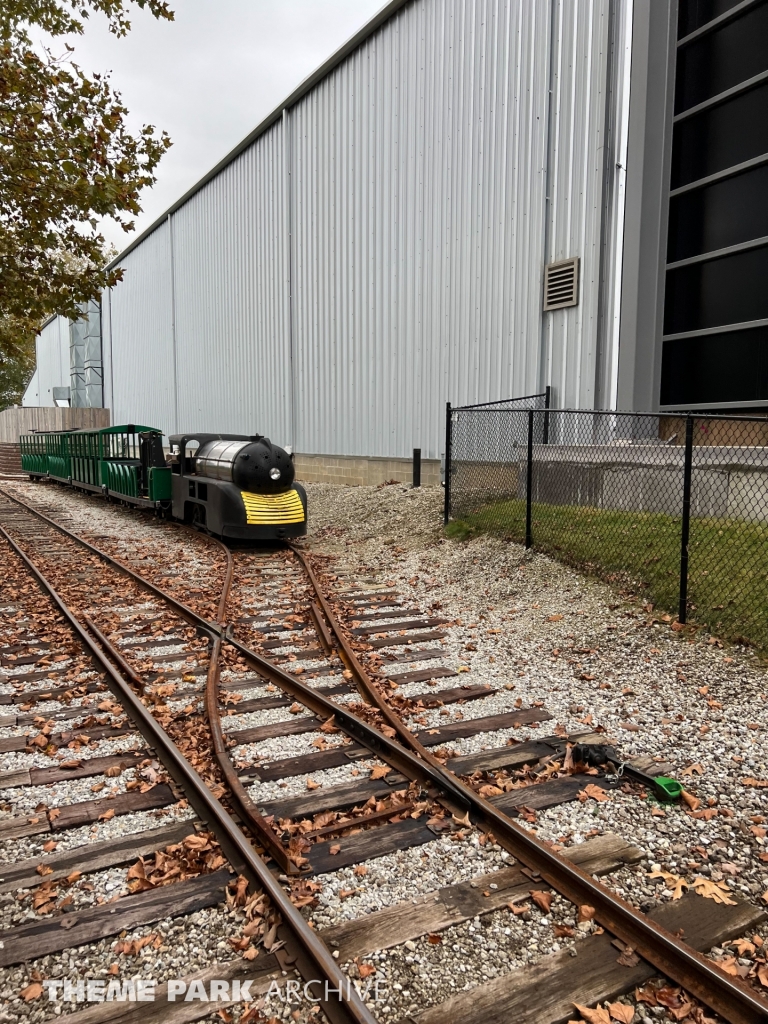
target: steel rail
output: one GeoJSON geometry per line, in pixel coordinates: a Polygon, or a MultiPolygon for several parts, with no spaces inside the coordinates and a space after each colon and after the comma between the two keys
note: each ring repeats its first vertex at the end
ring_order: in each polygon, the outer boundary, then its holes
{"type": "MultiPolygon", "coordinates": [[[[588,904],[596,909],[595,917],[605,928],[632,948],[657,969],[733,1024],[764,1024],[768,1019],[768,1001],[761,998],[744,982],[723,972],[717,966],[554,851],[494,807],[438,762],[438,766],[428,763],[352,714],[336,705],[228,634],[226,638],[256,670],[312,708],[325,706],[329,717],[333,715],[341,728],[407,776],[411,774],[426,786],[434,787],[445,795],[441,798],[452,809],[458,807],[461,815],[471,810],[477,823],[483,825],[514,856],[551,886],[576,905],[588,904]]],[[[18,499],[8,496],[79,543],[122,569],[147,588],[164,596],[162,590],[96,547],[18,499]]],[[[182,603],[171,599],[184,609],[185,617],[201,628],[217,633],[219,629],[182,603]]]]}
{"type": "Polygon", "coordinates": [[[221,803],[214,797],[199,775],[139,699],[125,680],[46,577],[0,524],[0,533],[62,614],[81,642],[108,677],[110,688],[150,747],[154,749],[174,781],[180,786],[198,816],[210,826],[232,867],[268,895],[299,946],[304,976],[307,982],[317,980],[308,976],[306,965],[308,959],[312,972],[317,971],[339,996],[339,1000],[323,999],[320,1005],[334,1024],[378,1024],[355,988],[349,982],[324,944],[312,930],[262,859],[251,846],[221,803]]]}
{"type": "MultiPolygon", "coordinates": [[[[217,690],[219,677],[221,637],[215,636],[209,658],[205,698],[213,750],[230,791],[230,799],[245,825],[259,844],[278,865],[285,874],[298,875],[302,873],[290,860],[284,848],[259,811],[240,781],[228,755],[218,710],[217,690]],[[213,714],[210,707],[211,695],[214,703],[213,714]]],[[[142,681],[122,659],[120,653],[88,615],[83,615],[84,620],[91,631],[108,654],[121,668],[124,663],[131,673],[130,677],[144,690],[142,681]]]]}
{"type": "MultiPolygon", "coordinates": [[[[381,732],[331,700],[232,636],[230,630],[223,631],[219,625],[208,620],[184,603],[97,546],[79,536],[38,510],[0,488],[1,493],[70,539],[93,553],[127,575],[147,591],[169,603],[180,616],[214,640],[219,636],[237,650],[256,671],[304,704],[318,717],[327,720],[333,718],[340,729],[365,746],[376,756],[380,757],[401,773],[419,781],[428,789],[432,781],[432,774],[429,767],[406,748],[390,740],[381,732]]],[[[451,809],[465,816],[469,805],[463,797],[453,803],[451,809]]]]}
{"type": "MultiPolygon", "coordinates": [[[[456,797],[464,796],[473,811],[509,852],[539,874],[544,881],[577,905],[588,904],[595,907],[595,916],[601,924],[665,974],[734,1024],[768,1020],[768,1002],[760,998],[740,979],[736,980],[722,971],[711,961],[678,940],[676,936],[639,912],[564,858],[560,858],[529,832],[523,829],[464,783],[431,755],[427,754],[430,764],[451,787],[456,797]]],[[[343,654],[365,693],[379,698],[379,692],[373,680],[357,658],[340,623],[325,597],[305,554],[291,545],[307,572],[327,620],[343,654]]],[[[424,749],[402,723],[397,733],[418,752],[424,749]]]]}
{"type": "MultiPolygon", "coordinates": [[[[369,702],[376,707],[389,726],[406,746],[433,767],[440,767],[439,763],[418,740],[416,736],[405,726],[402,720],[383,699],[373,681],[361,664],[346,637],[325,596],[308,559],[303,551],[293,544],[288,545],[301,563],[311,583],[321,609],[337,640],[341,659],[356,679],[362,694],[369,702]]],[[[314,611],[317,620],[321,623],[320,615],[314,611]]]]}
{"type": "Polygon", "coordinates": [[[234,573],[234,562],[230,548],[205,533],[204,539],[223,550],[227,566],[217,609],[216,623],[220,632],[214,638],[207,672],[205,692],[205,707],[212,740],[213,752],[230,792],[230,797],[238,812],[249,829],[286,875],[297,876],[303,873],[290,858],[283,844],[265,819],[241,782],[229,755],[222,726],[219,699],[220,667],[222,645],[221,636],[226,634],[226,610],[234,573]]]}

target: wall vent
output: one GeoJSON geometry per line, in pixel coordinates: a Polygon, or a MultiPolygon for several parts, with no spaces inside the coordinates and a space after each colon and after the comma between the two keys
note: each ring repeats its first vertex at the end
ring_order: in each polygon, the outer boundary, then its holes
{"type": "Polygon", "coordinates": [[[552,263],[545,267],[544,292],[544,311],[554,310],[577,305],[578,301],[579,275],[579,257],[569,259],[552,263]]]}

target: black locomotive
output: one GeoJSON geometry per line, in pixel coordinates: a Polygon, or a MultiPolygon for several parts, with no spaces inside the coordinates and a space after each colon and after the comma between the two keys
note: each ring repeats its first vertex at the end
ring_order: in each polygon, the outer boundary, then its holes
{"type": "Polygon", "coordinates": [[[218,536],[242,539],[281,539],[306,535],[307,509],[306,491],[296,482],[292,455],[263,436],[197,433],[170,435],[172,482],[172,513],[175,517],[195,524],[218,536]]]}

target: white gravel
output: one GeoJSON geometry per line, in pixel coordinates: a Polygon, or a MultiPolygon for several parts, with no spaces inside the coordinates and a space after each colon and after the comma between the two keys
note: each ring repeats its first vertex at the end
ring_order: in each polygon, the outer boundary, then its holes
{"type": "Polygon", "coordinates": [[[332,873],[318,875],[316,880],[324,886],[319,896],[319,906],[312,912],[311,919],[317,929],[334,926],[432,891],[438,878],[438,887],[454,884],[497,870],[515,861],[497,845],[479,845],[477,832],[462,840],[442,835],[429,843],[365,861],[368,873],[362,877],[355,875],[353,867],[346,867],[332,873]],[[354,895],[340,898],[338,893],[354,889],[354,895]]]}

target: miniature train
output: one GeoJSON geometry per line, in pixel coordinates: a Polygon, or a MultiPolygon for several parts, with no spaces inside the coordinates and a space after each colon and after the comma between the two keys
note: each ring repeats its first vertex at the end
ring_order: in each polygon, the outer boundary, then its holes
{"type": "Polygon", "coordinates": [[[152,427],[129,424],[99,429],[36,433],[20,437],[22,467],[32,480],[51,479],[85,491],[97,493],[186,522],[221,538],[264,540],[284,539],[306,535],[307,503],[305,490],[296,482],[292,452],[273,444],[267,437],[204,433],[170,435],[170,456],[165,455],[162,432],[152,427]]]}

